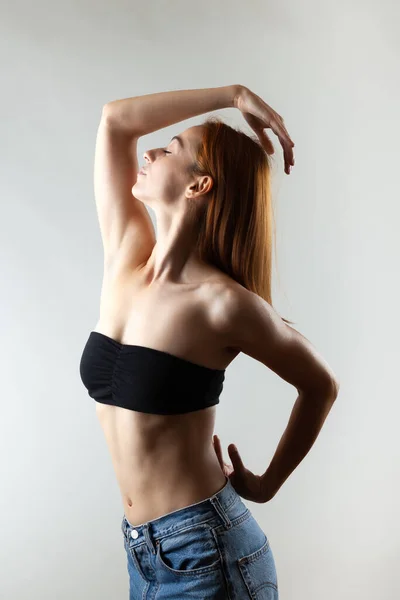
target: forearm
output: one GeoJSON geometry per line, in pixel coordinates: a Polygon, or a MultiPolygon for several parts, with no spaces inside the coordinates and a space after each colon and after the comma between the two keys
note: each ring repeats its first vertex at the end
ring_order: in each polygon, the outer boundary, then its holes
{"type": "Polygon", "coordinates": [[[201,114],[224,108],[234,107],[237,94],[242,86],[238,85],[225,86],[212,88],[183,90],[163,92],[113,101],[105,105],[102,113],[107,115],[117,127],[128,133],[134,132],[140,136],[146,135],[160,129],[201,114]]]}
{"type": "Polygon", "coordinates": [[[332,389],[319,392],[300,392],[293,407],[288,423],[269,466],[262,477],[267,498],[273,497],[285,481],[306,455],[314,443],[337,396],[337,392],[332,385],[332,389]]]}

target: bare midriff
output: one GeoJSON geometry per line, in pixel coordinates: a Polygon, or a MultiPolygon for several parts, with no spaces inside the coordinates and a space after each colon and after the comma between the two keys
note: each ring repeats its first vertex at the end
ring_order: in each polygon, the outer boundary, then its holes
{"type": "Polygon", "coordinates": [[[96,403],[96,411],[104,433],[121,493],[125,516],[132,525],[138,525],[207,498],[223,487],[226,481],[211,442],[214,427],[215,407],[180,415],[153,415],[96,403]]]}

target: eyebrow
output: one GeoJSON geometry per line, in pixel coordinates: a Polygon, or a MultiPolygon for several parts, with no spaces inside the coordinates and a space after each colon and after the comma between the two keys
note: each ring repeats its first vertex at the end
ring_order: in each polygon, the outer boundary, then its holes
{"type": "Polygon", "coordinates": [[[184,143],[182,139],[178,134],[177,136],[173,136],[170,141],[170,144],[175,138],[181,146],[183,149],[184,147],[184,143]]]}

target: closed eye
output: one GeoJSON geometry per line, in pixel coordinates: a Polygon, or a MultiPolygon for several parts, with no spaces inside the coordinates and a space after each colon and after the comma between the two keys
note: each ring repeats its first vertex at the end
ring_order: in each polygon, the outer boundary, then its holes
{"type": "Polygon", "coordinates": [[[166,153],[173,154],[167,150],[164,149],[163,151],[166,153]]]}

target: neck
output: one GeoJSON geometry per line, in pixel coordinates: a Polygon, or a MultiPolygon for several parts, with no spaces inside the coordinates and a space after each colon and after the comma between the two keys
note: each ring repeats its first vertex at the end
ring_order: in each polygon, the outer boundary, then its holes
{"type": "Polygon", "coordinates": [[[168,283],[190,283],[196,280],[204,270],[206,266],[199,258],[196,252],[195,243],[197,235],[197,224],[191,215],[187,212],[180,214],[176,212],[172,215],[164,213],[156,214],[157,230],[157,240],[146,266],[146,270],[149,274],[149,283],[159,282],[168,283]]]}

